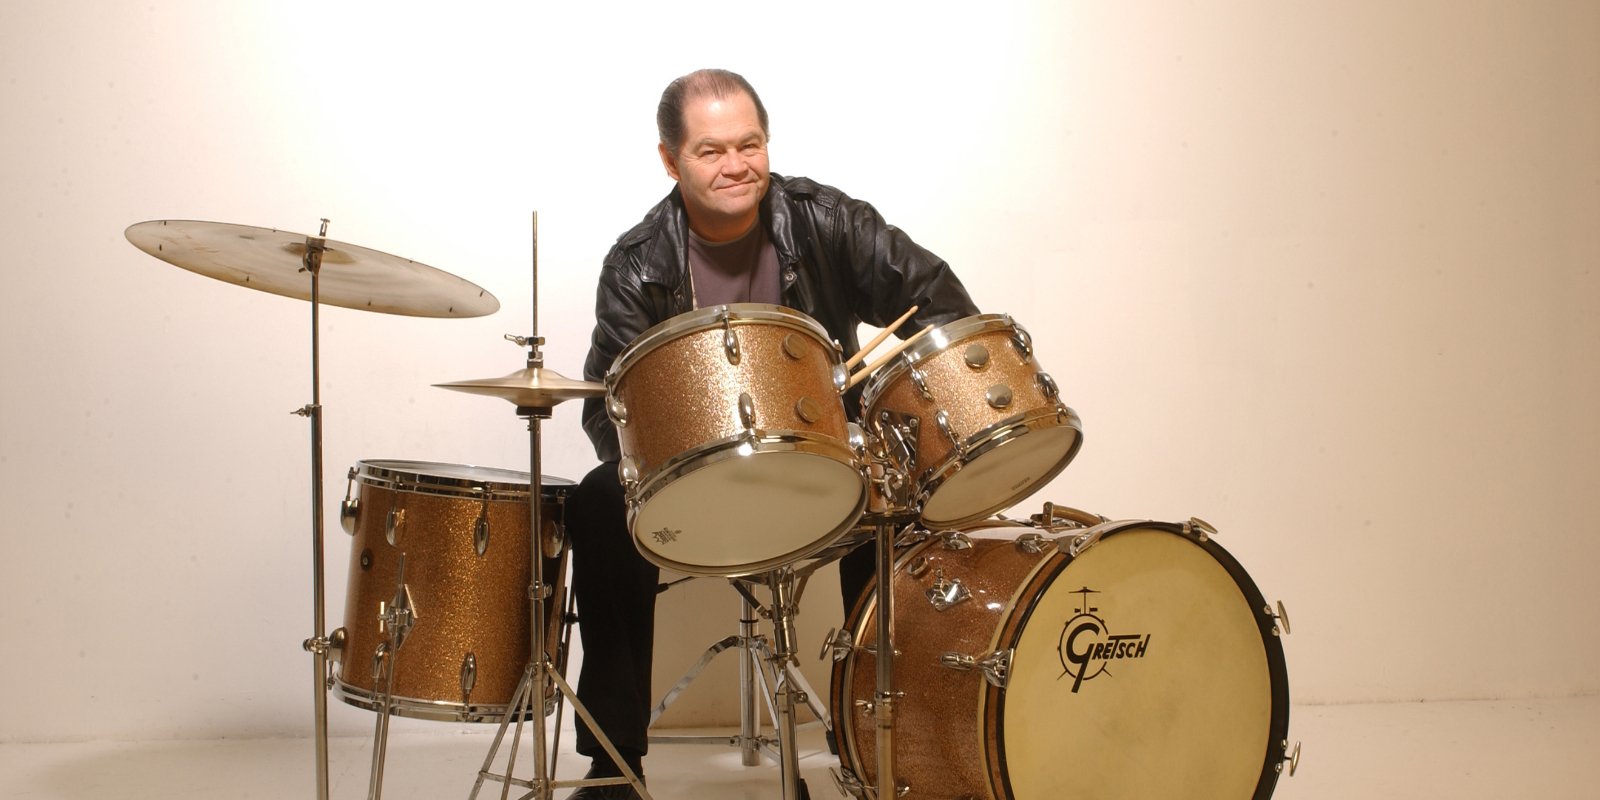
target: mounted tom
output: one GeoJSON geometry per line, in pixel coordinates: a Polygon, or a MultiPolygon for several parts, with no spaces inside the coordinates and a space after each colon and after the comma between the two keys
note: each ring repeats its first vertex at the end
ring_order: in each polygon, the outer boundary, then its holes
{"type": "Polygon", "coordinates": [[[851,447],[841,395],[846,375],[838,349],[818,322],[791,309],[766,304],[731,304],[690,311],[650,328],[620,354],[606,375],[607,411],[617,427],[622,456],[619,469],[627,500],[630,530],[643,556],[657,565],[688,574],[738,576],[767,570],[819,552],[849,530],[861,516],[868,495],[860,461],[851,447]]]}
{"type": "Polygon", "coordinates": [[[865,425],[917,487],[922,520],[930,527],[956,526],[981,519],[1029,497],[1066,467],[1081,446],[1081,424],[1075,412],[1063,403],[1057,383],[1037,364],[1030,335],[1008,315],[978,315],[958,320],[928,332],[868,379],[862,398],[865,425]]]}

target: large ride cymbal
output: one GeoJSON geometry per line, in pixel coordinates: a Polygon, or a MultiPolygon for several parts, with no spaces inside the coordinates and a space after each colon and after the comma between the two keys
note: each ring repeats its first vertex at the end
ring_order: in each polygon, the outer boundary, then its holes
{"type": "MultiPolygon", "coordinates": [[[[153,220],[128,226],[124,236],[140,250],[182,268],[226,282],[303,301],[311,298],[311,281],[303,262],[311,237],[286,231],[244,225],[188,220],[153,220]]],[[[318,303],[374,312],[425,317],[478,317],[498,311],[500,302],[490,293],[465,279],[420,263],[378,251],[331,240],[322,240],[325,248],[321,255],[318,303]]]]}
{"type": "Polygon", "coordinates": [[[550,369],[529,367],[501,377],[433,384],[440,388],[502,398],[522,407],[536,408],[551,407],[564,400],[603,397],[606,393],[604,385],[596,382],[569,379],[550,369]]]}

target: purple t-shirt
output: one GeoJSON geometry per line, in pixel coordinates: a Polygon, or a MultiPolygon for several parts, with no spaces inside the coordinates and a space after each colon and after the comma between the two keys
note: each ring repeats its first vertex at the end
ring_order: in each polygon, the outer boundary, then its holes
{"type": "Polygon", "coordinates": [[[762,224],[756,224],[747,234],[730,242],[714,243],[703,240],[691,231],[687,247],[695,308],[703,308],[732,303],[752,303],[779,304],[781,297],[777,254],[762,224]]]}

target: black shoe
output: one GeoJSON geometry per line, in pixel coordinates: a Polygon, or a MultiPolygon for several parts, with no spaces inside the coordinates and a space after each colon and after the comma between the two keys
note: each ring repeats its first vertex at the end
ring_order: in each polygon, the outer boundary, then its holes
{"type": "MultiPolygon", "coordinates": [[[[567,800],[642,800],[640,796],[629,783],[587,786],[581,787],[568,796],[567,800]]],[[[641,775],[640,781],[644,780],[641,775]]]]}

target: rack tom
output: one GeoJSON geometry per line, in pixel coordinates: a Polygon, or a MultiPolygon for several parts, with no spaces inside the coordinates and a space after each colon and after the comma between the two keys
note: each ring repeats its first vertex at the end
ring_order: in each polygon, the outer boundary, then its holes
{"type": "Polygon", "coordinates": [[[1081,425],[1075,412],[1063,403],[1058,386],[1037,362],[1030,335],[1007,315],[978,315],[958,320],[928,332],[867,380],[862,397],[865,425],[914,483],[924,524],[935,528],[961,525],[983,519],[1030,496],[1065,468],[1081,446],[1081,425]]]}
{"type": "Polygon", "coordinates": [[[839,352],[818,322],[789,308],[760,304],[733,304],[690,311],[649,329],[621,353],[606,375],[607,409],[617,428],[622,455],[620,470],[627,500],[630,530],[642,554],[657,565],[692,575],[741,575],[764,571],[816,553],[848,531],[862,514],[867,495],[858,457],[851,447],[841,392],[846,377],[839,352]]]}

